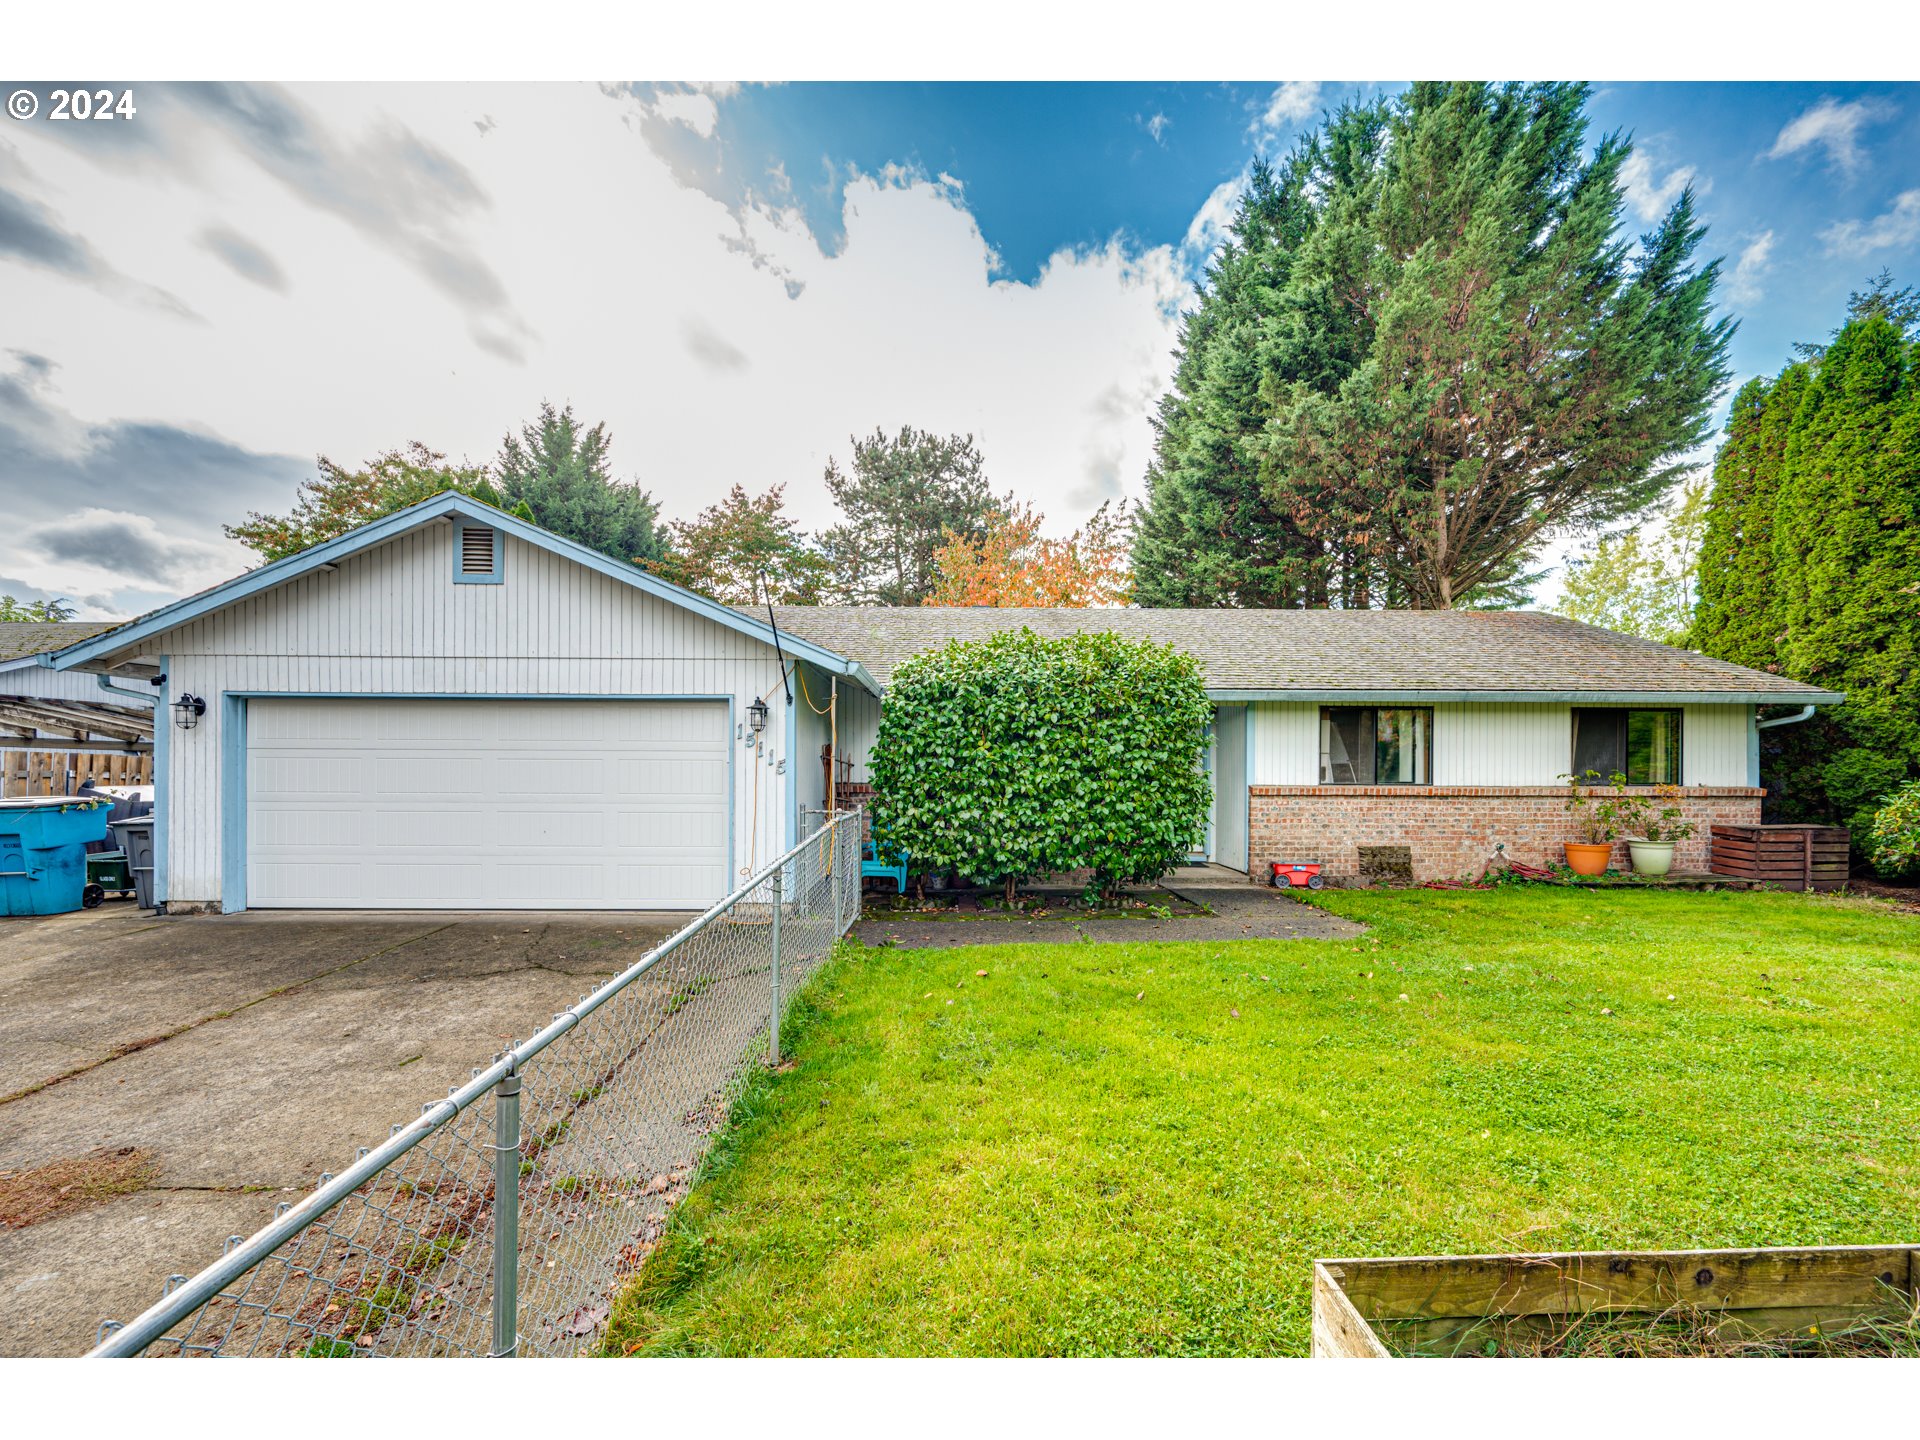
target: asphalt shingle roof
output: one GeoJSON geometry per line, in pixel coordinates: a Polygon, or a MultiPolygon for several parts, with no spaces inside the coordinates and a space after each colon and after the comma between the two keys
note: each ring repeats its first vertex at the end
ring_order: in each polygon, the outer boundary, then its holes
{"type": "Polygon", "coordinates": [[[0,621],[0,663],[61,649],[118,626],[120,621],[94,622],[38,622],[0,621]]]}
{"type": "Polygon", "coordinates": [[[1826,695],[1816,687],[1545,613],[1526,611],[1396,611],[775,606],[780,628],[861,664],[884,686],[900,661],[954,639],[971,640],[1024,625],[1047,637],[1100,629],[1174,645],[1201,660],[1209,688],[1218,691],[1648,692],[1778,696],[1783,703],[1826,695]]]}

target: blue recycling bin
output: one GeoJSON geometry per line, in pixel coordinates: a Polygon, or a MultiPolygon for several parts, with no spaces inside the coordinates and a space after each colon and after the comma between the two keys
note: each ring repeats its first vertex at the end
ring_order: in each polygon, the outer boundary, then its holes
{"type": "Polygon", "coordinates": [[[0,916],[56,915],[81,909],[86,882],[86,845],[105,838],[109,800],[72,797],[35,798],[0,801],[0,916]]]}

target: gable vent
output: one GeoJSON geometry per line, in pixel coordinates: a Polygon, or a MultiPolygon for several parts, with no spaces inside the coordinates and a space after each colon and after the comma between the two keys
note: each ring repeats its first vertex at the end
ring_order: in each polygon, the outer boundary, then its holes
{"type": "Polygon", "coordinates": [[[461,529],[460,572],[465,575],[491,575],[494,568],[495,533],[494,529],[468,526],[461,529]]]}

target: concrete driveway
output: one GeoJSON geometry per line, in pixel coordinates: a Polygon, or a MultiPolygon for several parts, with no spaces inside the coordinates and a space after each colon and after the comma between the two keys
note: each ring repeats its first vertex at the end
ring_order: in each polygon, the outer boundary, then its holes
{"type": "Polygon", "coordinates": [[[0,1228],[0,1355],[66,1355],[90,1349],[100,1319],[129,1319],[157,1299],[168,1273],[191,1273],[218,1256],[224,1238],[257,1230],[279,1201],[299,1194],[458,1083],[511,1039],[524,1037],[693,917],[669,913],[416,913],[260,912],[228,917],[158,917],[112,902],[98,910],[42,919],[0,919],[0,1172],[17,1172],[124,1146],[150,1151],[157,1171],[142,1189],[18,1228],[0,1228]]]}

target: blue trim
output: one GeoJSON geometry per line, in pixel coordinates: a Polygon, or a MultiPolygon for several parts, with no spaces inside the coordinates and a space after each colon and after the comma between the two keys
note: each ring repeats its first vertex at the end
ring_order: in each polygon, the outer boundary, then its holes
{"type": "Polygon", "coordinates": [[[169,895],[168,837],[171,809],[171,743],[170,680],[169,657],[162,654],[160,661],[162,683],[155,691],[155,732],[154,777],[155,781],[152,896],[157,910],[163,908],[169,895]]]}
{"type": "Polygon", "coordinates": [[[220,775],[222,914],[245,910],[247,899],[247,763],[246,730],[247,702],[257,699],[629,701],[725,703],[728,711],[727,737],[728,767],[726,803],[728,822],[727,887],[732,886],[737,868],[737,782],[734,737],[736,696],[729,694],[584,694],[447,692],[230,690],[220,693],[222,771],[220,775]]]}
{"type": "Polygon", "coordinates": [[[463,519],[457,518],[453,521],[454,541],[452,549],[452,578],[455,583],[474,584],[502,584],[504,580],[504,533],[496,526],[471,524],[463,519]],[[485,530],[490,534],[492,545],[491,570],[485,574],[464,572],[462,568],[465,553],[464,534],[468,529],[485,530]]]}
{"type": "Polygon", "coordinates": [[[1759,788],[1761,784],[1760,775],[1760,750],[1757,720],[1758,720],[1758,706],[1748,708],[1747,723],[1747,784],[1753,788],[1759,788]]]}
{"type": "Polygon", "coordinates": [[[1581,705],[1770,704],[1841,704],[1844,693],[1809,689],[1785,694],[1743,691],[1601,691],[1531,690],[1473,691],[1430,689],[1371,690],[1349,689],[1207,689],[1207,697],[1214,702],[1296,702],[1341,705],[1364,704],[1509,703],[1563,703],[1581,705]]]}
{"type": "MultiPolygon", "coordinates": [[[[449,493],[435,496],[291,556],[271,563],[58,652],[49,663],[56,669],[68,669],[119,651],[199,617],[390,540],[434,519],[471,519],[563,557],[771,646],[774,641],[770,625],[465,495],[449,493]]],[[[862,665],[784,631],[779,639],[789,653],[856,680],[877,697],[883,690],[862,665]]]]}
{"type": "Polygon", "coordinates": [[[224,691],[221,700],[221,912],[234,913],[246,909],[248,866],[247,841],[247,696],[224,691]]]}

